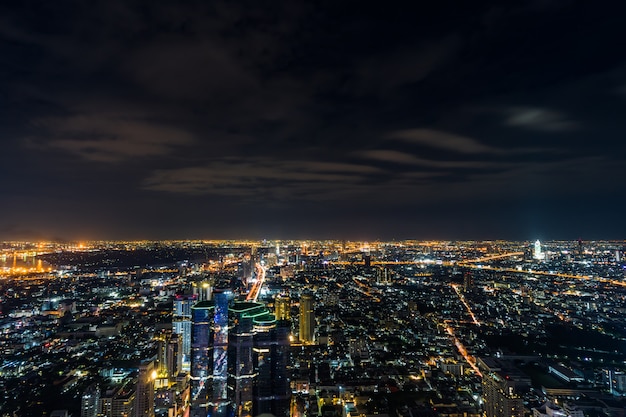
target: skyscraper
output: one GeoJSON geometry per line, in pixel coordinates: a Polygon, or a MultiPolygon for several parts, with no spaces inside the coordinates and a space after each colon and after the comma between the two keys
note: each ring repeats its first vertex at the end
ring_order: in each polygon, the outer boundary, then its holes
{"type": "Polygon", "coordinates": [[[98,385],[95,383],[89,386],[84,392],[81,398],[81,417],[95,417],[99,414],[100,389],[98,385]]]}
{"type": "Polygon", "coordinates": [[[291,319],[291,299],[286,295],[277,295],[274,302],[275,314],[276,320],[282,321],[283,320],[287,321],[291,319]]]}
{"type": "Polygon", "coordinates": [[[290,401],[289,381],[287,375],[287,367],[289,359],[289,339],[290,327],[288,322],[275,320],[273,316],[255,318],[254,324],[255,334],[255,349],[257,353],[255,364],[255,368],[258,376],[255,384],[254,403],[254,415],[269,413],[279,417],[288,417],[290,401]]]}
{"type": "Polygon", "coordinates": [[[228,299],[226,293],[217,291],[214,295],[215,307],[213,322],[213,399],[215,403],[224,402],[228,400],[228,383],[227,379],[228,363],[228,299]]]}
{"type": "Polygon", "coordinates": [[[534,259],[539,260],[540,260],[544,259],[545,255],[542,251],[541,246],[541,244],[539,240],[536,240],[534,244],[534,256],[533,254],[534,259]]]}
{"type": "Polygon", "coordinates": [[[530,379],[508,364],[500,362],[491,358],[479,358],[478,363],[480,368],[484,369],[482,382],[484,403],[486,417],[524,417],[524,412],[523,398],[520,393],[530,387],[530,379]]]}
{"type": "Polygon", "coordinates": [[[99,412],[98,414],[104,417],[125,417],[134,416],[134,409],[136,394],[135,388],[129,379],[120,386],[118,386],[104,392],[99,401],[99,412]]]}
{"type": "Polygon", "coordinates": [[[193,306],[191,310],[192,314],[191,353],[191,402],[193,415],[206,415],[209,406],[211,390],[210,381],[213,375],[213,335],[212,328],[214,316],[214,303],[211,301],[201,301],[193,306]]]}
{"type": "Polygon", "coordinates": [[[289,342],[290,322],[285,320],[277,321],[264,303],[249,301],[229,302],[230,291],[216,290],[212,301],[202,301],[192,306],[191,401],[191,417],[233,415],[240,417],[250,417],[266,412],[282,417],[288,417],[290,396],[287,368],[290,346],[289,342]]]}
{"type": "Polygon", "coordinates": [[[173,310],[173,321],[172,319],[173,332],[179,335],[182,339],[182,349],[181,353],[182,371],[189,372],[190,368],[191,340],[191,308],[196,300],[196,296],[192,295],[177,295],[174,301],[173,310]]]}
{"type": "Polygon", "coordinates": [[[299,326],[299,338],[302,343],[312,343],[314,339],[315,327],[315,319],[313,303],[313,296],[310,294],[303,294],[300,299],[299,326]]]}
{"type": "Polygon", "coordinates": [[[153,361],[140,363],[136,390],[136,394],[133,412],[134,417],[154,417],[154,383],[156,375],[155,374],[156,372],[153,361]]]}
{"type": "Polygon", "coordinates": [[[287,368],[290,347],[289,340],[290,326],[288,322],[276,320],[264,303],[258,302],[235,302],[229,308],[230,329],[228,351],[229,394],[232,402],[235,415],[239,417],[248,417],[266,413],[270,413],[278,417],[288,417],[290,395],[287,368]]]}
{"type": "Polygon", "coordinates": [[[235,302],[229,310],[230,317],[232,325],[229,336],[229,385],[233,391],[233,401],[236,415],[240,417],[252,416],[253,410],[253,389],[256,373],[254,360],[256,347],[254,341],[256,319],[269,316],[269,311],[262,302],[235,302]]]}
{"type": "Polygon", "coordinates": [[[166,366],[167,374],[170,378],[174,378],[178,373],[182,372],[182,357],[180,353],[182,350],[182,339],[176,334],[172,334],[168,340],[166,356],[166,366]]]}

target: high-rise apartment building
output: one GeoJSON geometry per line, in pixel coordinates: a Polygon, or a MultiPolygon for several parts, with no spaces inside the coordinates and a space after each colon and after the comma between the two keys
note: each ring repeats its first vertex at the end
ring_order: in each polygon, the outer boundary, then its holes
{"type": "Polygon", "coordinates": [[[110,389],[103,392],[99,402],[99,415],[103,417],[128,417],[133,416],[136,394],[135,388],[129,379],[121,385],[110,389]]]}
{"type": "Polygon", "coordinates": [[[81,417],[97,417],[99,410],[100,396],[101,394],[99,386],[95,383],[89,386],[83,393],[81,400],[81,417]]]}
{"type": "Polygon", "coordinates": [[[312,343],[314,339],[315,329],[315,319],[313,301],[313,296],[310,294],[303,294],[300,299],[299,322],[299,338],[302,343],[312,343]]]}
{"type": "Polygon", "coordinates": [[[286,295],[278,295],[275,299],[274,304],[275,314],[276,320],[283,321],[287,321],[291,319],[291,299],[286,295]]]}
{"type": "Polygon", "coordinates": [[[524,375],[518,370],[512,366],[489,358],[482,358],[478,360],[480,369],[484,369],[482,383],[484,404],[486,417],[524,417],[524,406],[521,391],[530,388],[530,378],[524,375]]]}
{"type": "Polygon", "coordinates": [[[167,342],[166,353],[166,367],[167,375],[171,378],[177,377],[178,373],[182,372],[182,358],[181,354],[182,348],[182,338],[176,334],[172,334],[167,342]]]}
{"type": "Polygon", "coordinates": [[[155,388],[156,370],[153,361],[140,363],[136,389],[135,402],[133,412],[133,417],[154,417],[154,402],[155,388]]]}

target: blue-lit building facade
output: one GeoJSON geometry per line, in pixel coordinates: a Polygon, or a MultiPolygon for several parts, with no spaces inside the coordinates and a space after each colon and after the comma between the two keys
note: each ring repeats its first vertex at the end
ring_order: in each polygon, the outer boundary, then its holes
{"type": "Polygon", "coordinates": [[[276,321],[264,303],[258,302],[229,301],[230,292],[222,292],[218,290],[214,294],[213,300],[198,302],[192,309],[192,356],[191,360],[192,408],[191,416],[227,416],[250,417],[265,413],[271,413],[278,417],[287,417],[289,413],[290,394],[287,367],[289,356],[289,323],[284,321],[276,321]]]}
{"type": "Polygon", "coordinates": [[[182,371],[189,372],[191,364],[192,324],[192,306],[196,304],[197,298],[195,295],[177,295],[174,301],[173,308],[173,317],[172,321],[173,329],[173,333],[178,334],[182,341],[181,345],[182,351],[180,352],[181,356],[181,361],[182,371]]]}
{"type": "Polygon", "coordinates": [[[228,301],[227,294],[223,292],[216,292],[214,297],[215,303],[215,308],[213,320],[213,335],[214,339],[213,346],[213,399],[214,403],[228,402],[228,394],[228,342],[229,332],[228,328],[229,324],[228,316],[228,301]]]}
{"type": "Polygon", "coordinates": [[[213,327],[215,312],[215,306],[213,301],[200,301],[191,308],[192,315],[191,352],[191,368],[190,372],[191,380],[191,394],[192,416],[205,416],[210,405],[213,391],[211,385],[213,377],[213,350],[214,346],[213,327]]]}

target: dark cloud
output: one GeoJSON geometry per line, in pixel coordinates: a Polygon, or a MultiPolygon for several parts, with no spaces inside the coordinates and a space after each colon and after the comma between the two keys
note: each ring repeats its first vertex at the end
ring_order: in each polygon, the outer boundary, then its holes
{"type": "Polygon", "coordinates": [[[27,138],[32,147],[60,149],[77,155],[88,160],[103,162],[118,162],[130,159],[149,157],[165,156],[174,152],[175,148],[192,145],[194,141],[193,135],[183,130],[162,125],[157,123],[130,119],[122,115],[88,114],[61,118],[53,118],[38,120],[37,125],[53,136],[49,138],[27,138]]]}
{"type": "Polygon", "coordinates": [[[450,151],[454,151],[462,153],[496,153],[500,152],[498,149],[482,144],[471,138],[440,131],[429,129],[409,129],[390,132],[386,137],[393,140],[398,140],[422,145],[430,147],[439,148],[450,151]]]}
{"type": "Polygon", "coordinates": [[[230,159],[214,161],[203,167],[188,167],[155,171],[144,182],[144,188],[149,190],[188,194],[230,195],[250,199],[262,199],[268,197],[272,199],[308,199],[312,200],[327,199],[332,195],[336,198],[336,189],[357,188],[368,178],[383,174],[384,170],[372,166],[351,164],[313,161],[284,161],[268,158],[230,159]]]}
{"type": "Polygon", "coordinates": [[[626,230],[619,208],[624,202],[624,155],[626,63],[620,53],[625,6],[604,6],[566,1],[475,2],[383,5],[373,2],[242,2],[186,0],[174,3],[108,1],[7,4],[0,6],[0,105],[0,131],[4,148],[0,155],[0,185],[5,203],[0,235],[126,237],[246,236],[247,232],[290,235],[399,237],[527,237],[527,231],[545,229],[544,236],[567,232],[560,204],[577,202],[578,218],[593,219],[595,213],[619,219],[613,224],[598,222],[599,234],[626,230]]]}

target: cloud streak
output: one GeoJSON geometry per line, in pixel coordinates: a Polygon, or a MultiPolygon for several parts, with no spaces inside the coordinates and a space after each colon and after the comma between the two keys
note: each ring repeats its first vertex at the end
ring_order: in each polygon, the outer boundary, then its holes
{"type": "Polygon", "coordinates": [[[226,158],[213,161],[203,166],[187,167],[155,171],[144,180],[143,188],[148,190],[182,194],[202,195],[206,194],[235,196],[251,198],[303,199],[312,199],[327,198],[339,187],[357,187],[366,179],[385,172],[379,168],[367,165],[311,161],[284,161],[268,158],[226,158]]]}
{"type": "Polygon", "coordinates": [[[135,158],[142,158],[162,156],[170,154],[179,147],[193,145],[195,136],[185,130],[148,121],[128,119],[120,116],[115,117],[93,114],[66,117],[40,119],[36,124],[46,132],[43,136],[29,138],[29,144],[51,149],[58,149],[75,154],[87,160],[102,162],[113,163],[135,158]]]}
{"type": "Polygon", "coordinates": [[[385,135],[385,139],[393,140],[435,148],[470,154],[487,153],[500,153],[504,151],[483,144],[471,138],[441,131],[430,129],[419,128],[417,129],[410,129],[393,131],[385,135]]]}
{"type": "Polygon", "coordinates": [[[506,115],[505,124],[509,126],[519,127],[533,130],[549,132],[558,132],[575,130],[579,127],[578,123],[567,118],[564,114],[555,111],[540,108],[522,107],[513,107],[504,111],[506,115]]]}

